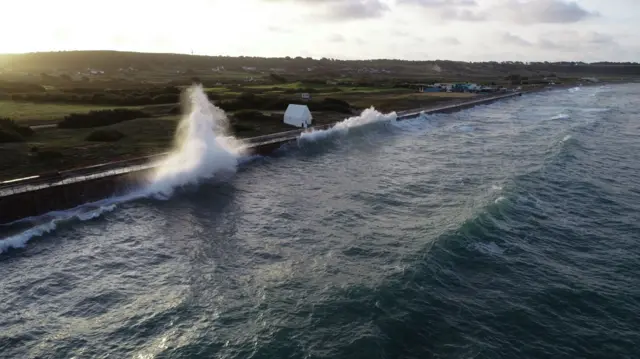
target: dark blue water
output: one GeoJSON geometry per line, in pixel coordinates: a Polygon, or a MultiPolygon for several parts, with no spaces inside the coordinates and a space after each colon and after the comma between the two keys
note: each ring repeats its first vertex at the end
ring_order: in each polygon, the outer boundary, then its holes
{"type": "Polygon", "coordinates": [[[118,205],[116,209],[92,220],[59,223],[54,231],[0,255],[0,358],[636,358],[640,357],[640,139],[640,85],[622,85],[533,94],[457,113],[407,121],[369,124],[286,149],[274,158],[259,159],[245,166],[228,182],[211,182],[176,193],[170,200],[141,200],[118,205]]]}

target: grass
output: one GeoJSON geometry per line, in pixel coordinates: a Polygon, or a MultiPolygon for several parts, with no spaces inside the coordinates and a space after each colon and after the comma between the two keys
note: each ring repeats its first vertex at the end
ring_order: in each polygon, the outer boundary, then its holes
{"type": "Polygon", "coordinates": [[[174,134],[178,121],[174,119],[166,119],[138,119],[100,128],[102,129],[116,130],[124,134],[123,138],[115,142],[90,142],[85,139],[96,128],[80,129],[64,129],[52,128],[38,129],[33,136],[29,137],[26,142],[0,145],[0,167],[4,169],[0,173],[0,179],[6,179],[22,177],[28,175],[57,170],[81,167],[106,162],[154,154],[171,149],[174,134]],[[59,159],[41,159],[32,152],[32,148],[37,148],[39,152],[55,152],[61,155],[59,159]]]}
{"type": "Polygon", "coordinates": [[[475,94],[471,93],[456,93],[438,92],[435,92],[431,93],[424,93],[420,95],[430,97],[447,98],[449,99],[454,98],[470,98],[475,96],[475,94]]]}
{"type": "Polygon", "coordinates": [[[253,85],[245,86],[245,88],[250,89],[258,89],[260,90],[276,88],[287,89],[293,89],[307,87],[314,87],[314,88],[319,86],[321,85],[305,85],[300,82],[291,82],[293,83],[288,83],[272,85],[271,84],[267,85],[253,85]]]}
{"type": "MultiPolygon", "coordinates": [[[[0,117],[5,117],[13,119],[23,124],[32,125],[47,124],[54,120],[58,120],[71,113],[87,113],[93,110],[102,110],[116,108],[113,106],[101,106],[83,105],[61,104],[49,104],[37,103],[19,102],[7,101],[0,101],[0,117]]],[[[127,107],[130,108],[139,108],[137,107],[127,107]]]]}

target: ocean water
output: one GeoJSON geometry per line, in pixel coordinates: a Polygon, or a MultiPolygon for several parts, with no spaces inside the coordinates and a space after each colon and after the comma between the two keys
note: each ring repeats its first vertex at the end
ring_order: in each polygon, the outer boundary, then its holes
{"type": "MultiPolygon", "coordinates": [[[[351,126],[305,136],[270,158],[257,158],[240,165],[234,174],[172,191],[168,198],[143,198],[113,205],[97,214],[48,224],[48,233],[24,241],[22,249],[4,246],[0,258],[0,358],[602,358],[639,358],[640,354],[640,108],[640,85],[617,85],[533,94],[455,113],[397,122],[390,115],[375,121],[350,121],[351,126]]],[[[0,228],[13,236],[25,228],[0,228]]]]}

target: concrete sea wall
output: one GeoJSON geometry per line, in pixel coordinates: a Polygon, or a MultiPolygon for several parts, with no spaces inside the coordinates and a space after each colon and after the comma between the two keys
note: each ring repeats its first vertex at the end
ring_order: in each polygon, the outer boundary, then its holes
{"type": "MultiPolygon", "coordinates": [[[[142,184],[145,177],[154,167],[148,163],[160,155],[125,161],[108,163],[70,171],[64,171],[53,177],[36,176],[24,179],[0,183],[0,224],[40,215],[53,211],[69,209],[134,190],[142,184]]],[[[508,93],[455,103],[442,106],[399,112],[397,120],[405,120],[415,118],[425,114],[448,113],[521,95],[523,93],[508,93]]],[[[295,141],[304,130],[293,130],[291,131],[247,139],[250,152],[254,154],[267,155],[279,148],[285,143],[295,141]]],[[[313,130],[329,129],[331,125],[315,126],[313,130]]]]}

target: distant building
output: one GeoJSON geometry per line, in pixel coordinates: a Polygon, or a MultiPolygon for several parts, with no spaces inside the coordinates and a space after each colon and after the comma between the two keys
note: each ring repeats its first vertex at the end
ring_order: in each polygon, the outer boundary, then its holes
{"type": "Polygon", "coordinates": [[[312,116],[308,106],[304,105],[294,104],[289,104],[285,112],[283,122],[289,125],[301,128],[306,128],[312,125],[312,116]]]}
{"type": "Polygon", "coordinates": [[[301,95],[301,99],[307,101],[311,99],[311,94],[309,93],[302,93],[301,95]]]}
{"type": "Polygon", "coordinates": [[[467,84],[466,89],[467,91],[472,92],[477,92],[481,90],[481,86],[478,85],[473,83],[469,83],[471,84],[467,84]]]}

